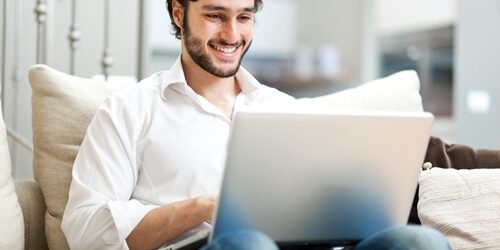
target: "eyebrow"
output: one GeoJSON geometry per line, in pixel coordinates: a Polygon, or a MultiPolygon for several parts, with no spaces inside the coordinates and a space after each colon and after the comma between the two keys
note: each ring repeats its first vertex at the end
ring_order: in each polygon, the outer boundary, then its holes
{"type": "MultiPolygon", "coordinates": [[[[202,7],[204,10],[215,11],[229,11],[229,8],[223,6],[211,5],[205,5],[202,7]]],[[[241,9],[239,9],[243,12],[248,12],[255,13],[256,11],[257,10],[253,7],[246,7],[241,9]]]]}

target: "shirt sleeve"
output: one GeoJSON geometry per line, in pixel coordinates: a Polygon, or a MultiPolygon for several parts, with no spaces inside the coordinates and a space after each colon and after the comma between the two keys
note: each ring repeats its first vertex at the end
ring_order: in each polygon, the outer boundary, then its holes
{"type": "Polygon", "coordinates": [[[107,99],[97,112],[89,127],[74,164],[68,202],[63,217],[62,228],[71,249],[128,249],[126,238],[146,214],[157,206],[143,204],[139,201],[132,198],[132,193],[137,182],[139,170],[137,164],[137,146],[140,133],[140,124],[136,110],[126,101],[116,96],[107,99]]]}

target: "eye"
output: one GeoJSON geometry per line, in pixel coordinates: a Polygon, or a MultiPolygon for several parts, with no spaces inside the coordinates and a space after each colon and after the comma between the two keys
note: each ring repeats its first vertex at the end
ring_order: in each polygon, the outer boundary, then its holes
{"type": "Polygon", "coordinates": [[[219,21],[217,20],[222,20],[223,18],[223,16],[219,14],[206,14],[206,18],[207,17],[210,19],[215,20],[219,21]]]}
{"type": "Polygon", "coordinates": [[[248,15],[242,15],[238,17],[239,20],[243,22],[251,21],[253,18],[252,16],[248,15]]]}

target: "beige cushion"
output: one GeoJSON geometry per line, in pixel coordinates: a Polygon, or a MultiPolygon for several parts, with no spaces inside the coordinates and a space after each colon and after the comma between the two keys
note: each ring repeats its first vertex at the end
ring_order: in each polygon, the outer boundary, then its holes
{"type": "Polygon", "coordinates": [[[419,179],[419,191],[418,214],[422,224],[433,227],[442,232],[448,239],[453,249],[498,249],[500,245],[500,169],[485,169],[463,170],[434,168],[430,170],[422,172],[419,179]]]}
{"type": "Polygon", "coordinates": [[[7,139],[6,130],[0,105],[0,249],[23,249],[24,245],[24,225],[22,213],[18,201],[13,180],[11,174],[11,164],[7,139]]]}
{"type": "Polygon", "coordinates": [[[80,78],[62,73],[43,65],[34,65],[29,72],[29,79],[32,89],[32,119],[34,151],[33,166],[35,178],[40,185],[47,207],[47,211],[45,215],[45,231],[48,245],[50,249],[69,249],[68,244],[60,228],[63,212],[67,202],[69,187],[71,180],[71,172],[73,163],[88,126],[95,112],[104,99],[114,91],[128,85],[111,84],[98,81],[80,78]]]}
{"type": "Polygon", "coordinates": [[[403,71],[384,78],[378,79],[364,84],[354,88],[315,98],[301,99],[298,101],[299,109],[303,108],[308,109],[323,110],[327,111],[332,110],[351,110],[374,111],[395,111],[418,112],[423,111],[422,100],[419,92],[420,82],[418,77],[415,71],[403,71]]]}
{"type": "Polygon", "coordinates": [[[16,181],[16,191],[22,211],[24,219],[25,234],[24,245],[24,250],[44,250],[48,249],[45,233],[44,224],[46,207],[40,187],[38,183],[34,181],[16,181]]]}

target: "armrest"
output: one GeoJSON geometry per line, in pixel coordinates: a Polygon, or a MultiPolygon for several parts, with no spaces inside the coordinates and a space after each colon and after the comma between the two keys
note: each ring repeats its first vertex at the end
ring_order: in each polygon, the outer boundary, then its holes
{"type": "Polygon", "coordinates": [[[433,166],[443,168],[467,169],[486,168],[500,168],[500,150],[496,149],[475,149],[466,145],[454,144],[448,144],[444,142],[439,138],[431,137],[426,154],[425,162],[430,162],[433,166]]]}
{"type": "Polygon", "coordinates": [[[34,181],[16,181],[15,187],[19,202],[24,217],[25,233],[25,249],[29,250],[34,249],[48,249],[48,248],[45,236],[45,224],[44,226],[46,206],[39,184],[34,181]]]}

